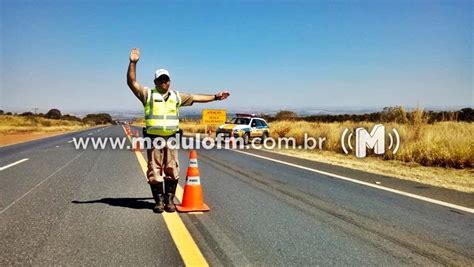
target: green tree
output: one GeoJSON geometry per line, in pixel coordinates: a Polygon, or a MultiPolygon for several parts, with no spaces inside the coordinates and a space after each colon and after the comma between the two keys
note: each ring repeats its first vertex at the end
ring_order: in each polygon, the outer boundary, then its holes
{"type": "Polygon", "coordinates": [[[278,120],[292,120],[297,118],[297,114],[294,112],[286,110],[282,110],[278,112],[277,112],[275,116],[275,119],[278,120]]]}
{"type": "Polygon", "coordinates": [[[408,122],[407,113],[405,109],[401,106],[396,106],[392,107],[384,107],[381,113],[381,120],[384,122],[389,122],[406,123],[408,122]]]}
{"type": "Polygon", "coordinates": [[[61,112],[57,109],[50,109],[46,114],[46,118],[53,119],[61,119],[61,112]]]}
{"type": "Polygon", "coordinates": [[[83,119],[84,124],[85,123],[98,125],[96,124],[104,124],[113,123],[113,121],[111,115],[106,113],[101,113],[97,114],[87,114],[83,119]]]}
{"type": "Polygon", "coordinates": [[[19,115],[21,116],[33,116],[35,115],[31,112],[25,112],[21,114],[19,115]]]}

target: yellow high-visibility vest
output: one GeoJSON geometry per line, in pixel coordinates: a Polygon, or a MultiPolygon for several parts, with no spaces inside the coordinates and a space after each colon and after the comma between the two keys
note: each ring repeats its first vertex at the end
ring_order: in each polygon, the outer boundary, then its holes
{"type": "Polygon", "coordinates": [[[148,94],[145,106],[145,121],[147,134],[166,136],[174,135],[179,130],[179,114],[178,110],[181,104],[181,100],[179,96],[179,93],[169,89],[169,96],[165,102],[164,97],[155,89],[148,89],[148,94]]]}

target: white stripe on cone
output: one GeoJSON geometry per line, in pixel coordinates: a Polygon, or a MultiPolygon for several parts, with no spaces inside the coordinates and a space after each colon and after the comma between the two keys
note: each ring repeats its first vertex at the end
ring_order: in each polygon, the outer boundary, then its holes
{"type": "Polygon", "coordinates": [[[187,176],[186,184],[189,185],[200,185],[200,177],[198,176],[189,176],[188,178],[187,176]]]}

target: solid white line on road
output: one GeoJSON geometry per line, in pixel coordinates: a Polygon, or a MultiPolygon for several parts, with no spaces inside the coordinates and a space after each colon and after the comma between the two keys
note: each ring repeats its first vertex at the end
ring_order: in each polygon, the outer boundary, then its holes
{"type": "Polygon", "coordinates": [[[10,167],[14,166],[23,162],[29,160],[29,158],[26,158],[19,160],[15,162],[2,167],[0,167],[0,171],[2,171],[10,167]]]}
{"type": "Polygon", "coordinates": [[[366,182],[344,176],[331,173],[314,169],[291,163],[271,158],[237,150],[227,149],[229,150],[240,153],[267,160],[283,164],[297,168],[317,173],[339,179],[371,187],[386,191],[416,199],[435,204],[459,210],[474,214],[474,209],[442,201],[406,192],[366,182]]]}
{"type": "Polygon", "coordinates": [[[43,180],[28,191],[20,197],[11,203],[6,207],[2,210],[0,211],[0,215],[11,207],[16,203],[22,199],[30,193],[35,189],[41,185],[56,174],[60,171],[66,167],[84,153],[86,151],[83,151],[70,160],[65,164],[43,180]]]}

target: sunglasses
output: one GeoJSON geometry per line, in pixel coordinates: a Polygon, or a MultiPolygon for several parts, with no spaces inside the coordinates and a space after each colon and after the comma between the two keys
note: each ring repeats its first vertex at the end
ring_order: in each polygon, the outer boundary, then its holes
{"type": "Polygon", "coordinates": [[[160,83],[166,83],[170,81],[170,78],[169,77],[165,75],[163,75],[159,76],[156,80],[157,81],[160,83]]]}

